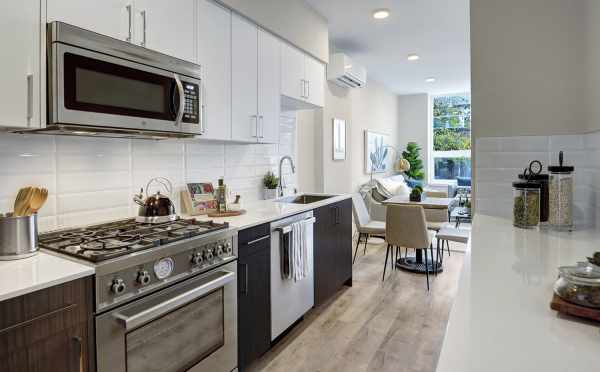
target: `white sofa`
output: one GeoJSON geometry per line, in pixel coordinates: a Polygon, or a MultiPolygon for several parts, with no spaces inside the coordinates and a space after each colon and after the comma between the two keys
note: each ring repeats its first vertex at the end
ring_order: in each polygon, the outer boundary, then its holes
{"type": "MultiPolygon", "coordinates": [[[[381,202],[375,199],[384,200],[394,196],[401,195],[408,196],[412,190],[406,183],[405,178],[401,175],[392,175],[394,176],[385,177],[373,180],[373,183],[368,183],[362,186],[360,191],[364,199],[372,220],[381,221],[386,221],[386,207],[381,202]]],[[[449,217],[445,210],[429,210],[425,210],[426,216],[428,222],[444,222],[448,221],[449,217]]],[[[447,191],[428,187],[424,187],[424,193],[434,193],[440,197],[448,197],[447,191]]],[[[453,206],[448,209],[452,210],[453,206]]]]}

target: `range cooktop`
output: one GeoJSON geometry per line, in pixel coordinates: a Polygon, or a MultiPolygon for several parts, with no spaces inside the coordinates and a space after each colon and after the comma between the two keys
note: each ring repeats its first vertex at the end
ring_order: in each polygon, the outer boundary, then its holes
{"type": "Polygon", "coordinates": [[[147,250],[181,240],[228,228],[229,223],[216,223],[212,221],[197,221],[193,219],[183,219],[157,224],[138,223],[133,219],[128,219],[81,228],[71,229],[44,234],[39,237],[39,247],[94,262],[99,262],[143,250],[147,250]]]}

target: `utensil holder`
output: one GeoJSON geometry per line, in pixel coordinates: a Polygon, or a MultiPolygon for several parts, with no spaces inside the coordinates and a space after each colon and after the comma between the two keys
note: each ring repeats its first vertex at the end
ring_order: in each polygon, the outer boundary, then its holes
{"type": "Polygon", "coordinates": [[[0,260],[12,260],[30,257],[38,253],[38,233],[37,214],[32,215],[16,217],[12,216],[0,217],[0,260]]]}

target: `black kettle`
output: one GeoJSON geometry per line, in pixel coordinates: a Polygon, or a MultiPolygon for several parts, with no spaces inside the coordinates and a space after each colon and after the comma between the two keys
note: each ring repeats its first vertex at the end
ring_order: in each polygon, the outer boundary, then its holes
{"type": "Polygon", "coordinates": [[[163,195],[160,191],[158,191],[152,195],[148,195],[148,191],[153,182],[163,186],[168,195],[171,195],[172,191],[172,184],[168,179],[161,177],[150,179],[146,187],[146,198],[144,199],[143,189],[141,189],[139,194],[134,196],[133,200],[139,205],[138,214],[135,221],[145,223],[162,223],[175,220],[178,218],[176,213],[174,204],[169,196],[163,195]]]}

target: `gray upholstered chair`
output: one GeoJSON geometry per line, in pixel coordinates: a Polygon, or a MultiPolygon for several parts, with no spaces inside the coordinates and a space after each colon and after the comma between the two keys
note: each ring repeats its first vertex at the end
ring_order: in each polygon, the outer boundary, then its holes
{"type": "Polygon", "coordinates": [[[367,243],[370,236],[384,237],[386,231],[385,222],[372,220],[367,209],[364,201],[359,192],[352,195],[353,203],[353,212],[356,228],[359,233],[353,259],[353,263],[355,262],[359,246],[362,240],[364,243],[364,254],[366,254],[367,243]]]}
{"type": "Polygon", "coordinates": [[[423,249],[425,256],[425,262],[427,281],[427,288],[429,291],[429,270],[427,249],[429,248],[431,253],[431,261],[433,261],[433,250],[432,241],[435,237],[435,232],[428,230],[424,210],[420,205],[389,205],[387,208],[385,241],[388,243],[382,281],[385,279],[385,274],[389,255],[392,262],[392,269],[395,265],[394,258],[394,250],[398,252],[399,247],[403,247],[419,249],[423,249]]]}

